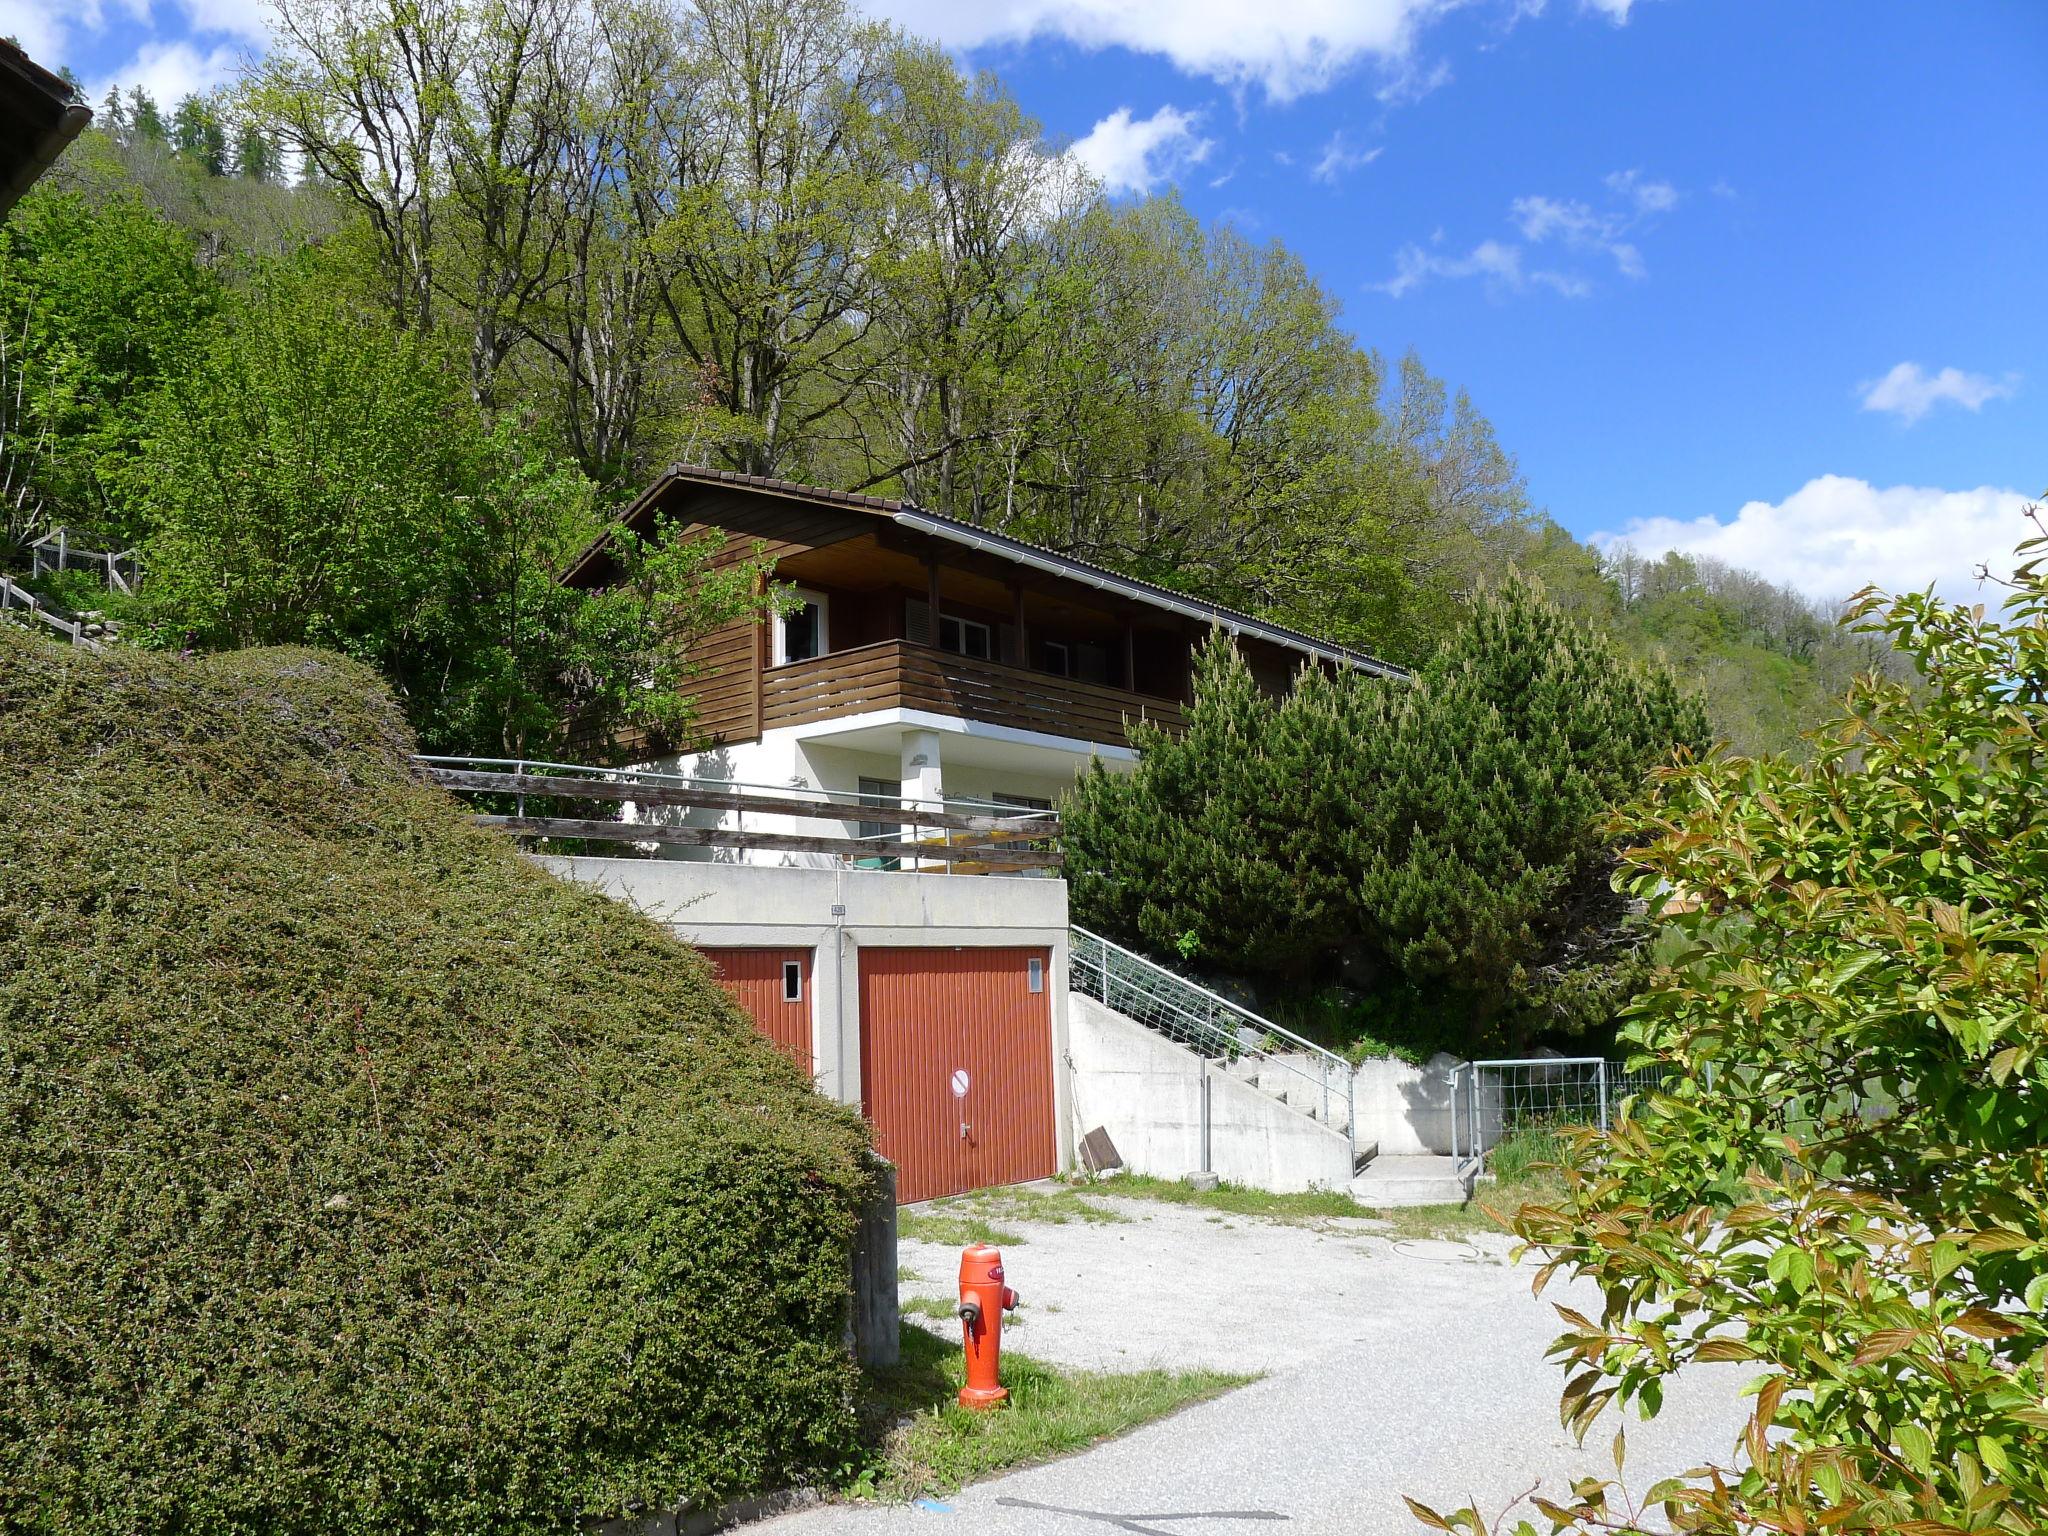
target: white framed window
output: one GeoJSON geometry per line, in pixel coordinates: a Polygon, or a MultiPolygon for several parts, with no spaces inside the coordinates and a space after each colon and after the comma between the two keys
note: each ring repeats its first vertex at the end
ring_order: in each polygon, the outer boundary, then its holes
{"type": "Polygon", "coordinates": [[[1044,960],[1038,957],[1032,957],[1027,960],[1027,970],[1028,990],[1032,993],[1042,993],[1044,989],[1044,960]]]}
{"type": "Polygon", "coordinates": [[[800,961],[785,961],[782,966],[782,997],[785,1002],[801,1002],[803,998],[803,982],[802,965],[800,961]]]}
{"type": "Polygon", "coordinates": [[[1047,641],[1044,645],[1044,671],[1059,676],[1066,677],[1072,675],[1070,652],[1067,643],[1059,641],[1047,641]]]}
{"type": "Polygon", "coordinates": [[[791,611],[778,617],[773,627],[772,665],[783,665],[824,655],[829,652],[829,599],[822,593],[798,587],[794,592],[799,604],[791,611]]]}
{"type": "Polygon", "coordinates": [[[942,614],[939,624],[939,640],[940,648],[965,656],[986,660],[994,658],[993,633],[989,624],[942,614]]]}

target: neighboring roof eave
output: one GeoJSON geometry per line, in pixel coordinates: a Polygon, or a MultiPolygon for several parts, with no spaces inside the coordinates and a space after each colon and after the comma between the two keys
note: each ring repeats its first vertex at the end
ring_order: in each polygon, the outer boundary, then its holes
{"type": "Polygon", "coordinates": [[[4,217],[93,118],[89,108],[73,99],[72,87],[61,78],[34,62],[17,44],[0,39],[0,76],[8,101],[8,116],[20,122],[24,136],[17,159],[11,151],[0,166],[0,217],[4,217]]]}
{"type": "Polygon", "coordinates": [[[1141,580],[1015,538],[925,510],[911,503],[852,492],[840,492],[771,478],[680,464],[670,467],[564,570],[563,581],[573,581],[604,554],[615,527],[635,521],[675,484],[733,488],[867,514],[930,537],[946,540],[1208,624],[1381,676],[1405,680],[1407,670],[1354,649],[1141,580]]]}

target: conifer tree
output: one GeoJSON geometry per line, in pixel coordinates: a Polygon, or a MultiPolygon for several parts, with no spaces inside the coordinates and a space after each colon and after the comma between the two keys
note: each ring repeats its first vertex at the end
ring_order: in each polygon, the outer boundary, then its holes
{"type": "Polygon", "coordinates": [[[1410,984],[1428,985],[1463,1001],[1459,1011],[1479,1027],[1517,1006],[1537,1013],[1513,1032],[1541,1023],[1568,1029],[1587,1021],[1556,1013],[1553,1004],[1588,994],[1590,978],[1578,975],[1561,994],[1556,985],[1583,965],[1609,965],[1633,951],[1622,930],[1622,905],[1608,888],[1614,852],[1603,822],[1675,748],[1705,749],[1706,721],[1697,701],[1681,697],[1668,677],[1645,673],[1594,631],[1564,616],[1532,584],[1515,577],[1476,600],[1466,623],[1424,669],[1390,718],[1387,739],[1355,793],[1376,808],[1353,835],[1360,913],[1367,938],[1410,984]]]}
{"type": "Polygon", "coordinates": [[[1301,879],[1278,852],[1298,836],[1300,808],[1278,730],[1280,708],[1260,690],[1234,644],[1219,631],[1197,657],[1197,699],[1184,733],[1176,736],[1144,723],[1136,728],[1142,766],[1130,775],[1095,766],[1067,802],[1064,821],[1076,911],[1082,918],[1159,954],[1240,973],[1284,975],[1309,969],[1342,934],[1338,889],[1307,870],[1301,879]]]}
{"type": "Polygon", "coordinates": [[[166,126],[156,101],[141,85],[131,87],[129,95],[129,122],[132,142],[164,143],[167,138],[166,126]]]}
{"type": "Polygon", "coordinates": [[[1069,872],[1077,914],[1156,955],[1295,986],[1330,978],[1344,960],[1373,960],[1382,983],[1423,1001],[1449,1045],[1468,1049],[1488,1039],[1520,1045],[1533,1032],[1571,1033],[1610,1019],[1640,973],[1639,936],[1609,884],[1615,856],[1606,820],[1675,749],[1704,750],[1705,713],[1663,673],[1643,670],[1518,577],[1476,599],[1465,624],[1409,683],[1308,667],[1284,702],[1263,697],[1231,642],[1215,638],[1199,660],[1196,706],[1181,737],[1145,727],[1135,773],[1092,772],[1066,807],[1069,872]]]}

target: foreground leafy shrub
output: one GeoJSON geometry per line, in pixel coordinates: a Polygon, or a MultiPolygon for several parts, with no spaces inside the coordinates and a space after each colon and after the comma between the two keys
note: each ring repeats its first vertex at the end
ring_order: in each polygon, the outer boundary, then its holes
{"type": "MultiPolygon", "coordinates": [[[[1756,1406],[1731,1468],[1644,1491],[1680,1530],[1952,1533],[2048,1530],[2048,911],[2048,576],[2037,540],[2003,619],[1917,595],[1861,611],[1920,664],[1925,685],[1860,684],[1809,764],[1712,762],[1664,778],[1649,841],[1633,854],[1634,888],[1647,898],[1678,892],[1674,922],[1690,946],[1658,975],[1629,1029],[1638,1048],[1681,1069],[1606,1137],[1585,1137],[1570,1149],[1570,1195],[1551,1209],[1524,1208],[1517,1227],[1560,1268],[1594,1279],[1606,1296],[1600,1317],[1567,1314],[1565,1417],[1582,1427],[1611,1400],[1656,1413],[1665,1378],[1696,1360],[1751,1362],[1756,1406]]],[[[1578,1502],[1548,1512],[1556,1530],[1633,1527],[1611,1492],[1589,1485],[1578,1502]]]]}
{"type": "Polygon", "coordinates": [[[71,1532],[508,1532],[573,1529],[579,1517],[715,1497],[842,1467],[854,1455],[853,1370],[840,1343],[865,1134],[748,1028],[692,953],[620,905],[549,879],[406,770],[410,741],[392,698],[365,667],[316,651],[249,652],[190,662],[125,652],[93,657],[0,631],[0,1433],[0,1527],[71,1532]]]}

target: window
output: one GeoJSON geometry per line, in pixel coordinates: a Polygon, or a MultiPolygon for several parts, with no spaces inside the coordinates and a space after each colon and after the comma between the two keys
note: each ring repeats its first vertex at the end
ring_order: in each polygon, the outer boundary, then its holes
{"type": "Polygon", "coordinates": [[[801,961],[785,961],[782,967],[782,994],[784,1002],[801,1002],[803,998],[803,979],[801,961]]]}
{"type": "Polygon", "coordinates": [[[1072,676],[1070,653],[1066,643],[1057,641],[1046,641],[1043,648],[1044,662],[1042,670],[1063,677],[1072,676]]]}
{"type": "Polygon", "coordinates": [[[1054,807],[1053,801],[1047,798],[1001,792],[995,792],[990,796],[993,803],[1009,807],[1015,807],[1021,811],[1041,811],[1050,812],[1054,807]]]}
{"type": "Polygon", "coordinates": [[[939,643],[941,648],[964,656],[987,660],[993,657],[992,631],[989,625],[976,621],[942,615],[939,624],[939,643]]]}
{"type": "MultiPolygon", "coordinates": [[[[892,781],[862,776],[858,781],[860,805],[878,808],[895,808],[901,805],[902,787],[900,780],[892,781]]],[[[865,820],[858,823],[856,835],[864,841],[886,844],[902,841],[903,832],[899,824],[865,820]]],[[[857,859],[859,867],[890,869],[900,868],[900,859],[893,854],[857,859]]]]}
{"type": "Polygon", "coordinates": [[[811,659],[829,652],[828,625],[829,602],[823,594],[798,589],[799,606],[793,611],[778,618],[775,623],[772,665],[781,665],[811,659]]]}
{"type": "Polygon", "coordinates": [[[1028,989],[1032,993],[1042,993],[1044,989],[1044,963],[1041,958],[1033,957],[1027,960],[1028,989]]]}

